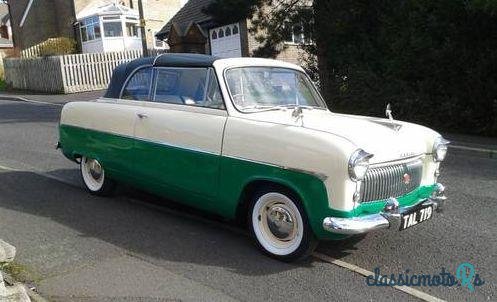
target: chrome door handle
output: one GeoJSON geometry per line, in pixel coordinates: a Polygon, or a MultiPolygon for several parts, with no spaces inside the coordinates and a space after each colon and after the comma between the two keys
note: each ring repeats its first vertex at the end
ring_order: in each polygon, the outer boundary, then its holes
{"type": "Polygon", "coordinates": [[[141,119],[146,118],[149,116],[147,114],[143,113],[137,113],[137,116],[141,119]]]}

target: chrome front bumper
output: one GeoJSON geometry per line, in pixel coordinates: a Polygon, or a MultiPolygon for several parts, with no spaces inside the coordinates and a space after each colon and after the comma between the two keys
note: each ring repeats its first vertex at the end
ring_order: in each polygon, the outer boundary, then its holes
{"type": "Polygon", "coordinates": [[[387,229],[397,230],[400,228],[401,218],[401,214],[419,206],[428,205],[432,205],[434,210],[437,212],[441,212],[443,210],[446,198],[444,194],[444,186],[440,184],[436,184],[436,188],[431,197],[424,200],[416,205],[407,207],[400,207],[396,198],[390,198],[387,202],[382,212],[376,214],[372,214],[359,217],[346,218],[328,217],[323,220],[323,228],[327,231],[338,234],[349,235],[355,235],[381,229],[387,229]]]}

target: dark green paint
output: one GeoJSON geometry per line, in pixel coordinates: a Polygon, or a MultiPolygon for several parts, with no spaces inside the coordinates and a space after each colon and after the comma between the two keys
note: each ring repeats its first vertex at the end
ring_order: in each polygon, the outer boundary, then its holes
{"type": "MultiPolygon", "coordinates": [[[[98,159],[106,170],[107,175],[120,181],[128,183],[146,190],[228,218],[235,218],[237,207],[244,188],[254,181],[265,181],[277,183],[292,189],[301,199],[308,215],[312,229],[319,239],[341,239],[347,236],[329,233],[322,228],[322,222],[325,217],[355,217],[380,212],[385,204],[385,200],[366,203],[351,211],[340,211],[329,208],[326,188],[323,182],[314,175],[260,163],[159,144],[102,132],[84,129],[72,126],[60,125],[60,140],[65,157],[73,159],[79,155],[85,155],[98,159]]],[[[414,191],[398,198],[401,206],[413,205],[430,196],[433,190],[433,185],[421,187],[414,191]]]]}

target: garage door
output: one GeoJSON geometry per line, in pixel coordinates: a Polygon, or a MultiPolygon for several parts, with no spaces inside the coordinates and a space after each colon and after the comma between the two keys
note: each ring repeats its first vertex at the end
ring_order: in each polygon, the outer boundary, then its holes
{"type": "Polygon", "coordinates": [[[233,57],[241,57],[241,51],[240,32],[238,23],[228,25],[211,29],[210,31],[210,37],[211,51],[212,55],[224,58],[233,57]]]}

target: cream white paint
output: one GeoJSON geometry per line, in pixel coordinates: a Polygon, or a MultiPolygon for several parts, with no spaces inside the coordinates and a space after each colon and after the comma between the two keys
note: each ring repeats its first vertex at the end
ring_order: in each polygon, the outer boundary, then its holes
{"type": "Polygon", "coordinates": [[[134,125],[138,110],[142,106],[141,102],[105,99],[105,100],[97,102],[71,102],[66,104],[63,108],[61,114],[61,119],[60,124],[67,125],[77,126],[82,128],[96,130],[131,137],[134,135],[134,125]]]}
{"type": "Polygon", "coordinates": [[[372,166],[379,166],[421,158],[424,164],[422,186],[435,183],[434,173],[439,165],[432,160],[431,152],[434,140],[439,134],[425,127],[398,121],[394,121],[402,126],[399,131],[393,130],[388,119],[338,114],[333,113],[328,110],[312,109],[304,109],[303,119],[296,121],[290,109],[247,114],[237,111],[232,104],[223,76],[225,69],[246,66],[271,66],[287,68],[303,71],[300,67],[289,63],[265,59],[245,58],[218,59],[214,65],[227,110],[220,110],[173,104],[103,99],[97,102],[77,103],[68,103],[63,110],[61,123],[114,133],[185,148],[273,165],[287,169],[302,171],[318,176],[324,181],[327,191],[330,207],[337,210],[350,211],[355,207],[352,197],[356,189],[356,183],[350,180],[348,173],[348,161],[352,153],[359,148],[373,154],[372,166]],[[137,113],[145,113],[148,117],[141,119],[137,117],[137,113]]]}
{"type": "Polygon", "coordinates": [[[146,114],[146,117],[137,119],[135,127],[135,137],[141,139],[165,144],[219,155],[221,154],[223,133],[224,128],[227,117],[226,111],[199,107],[162,103],[144,102],[145,106],[140,109],[140,113],[146,114]]]}

